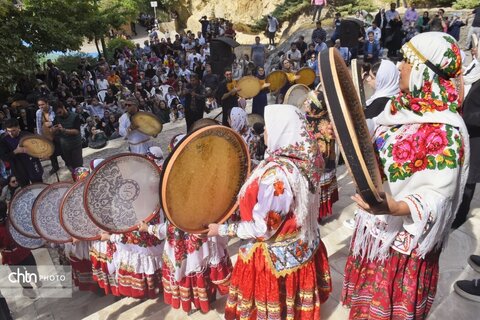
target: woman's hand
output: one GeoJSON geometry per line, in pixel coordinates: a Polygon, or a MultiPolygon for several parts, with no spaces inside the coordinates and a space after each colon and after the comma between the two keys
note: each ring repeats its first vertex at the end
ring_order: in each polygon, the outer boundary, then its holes
{"type": "Polygon", "coordinates": [[[359,194],[356,194],[350,198],[361,208],[361,209],[372,214],[377,215],[387,214],[395,216],[405,216],[410,215],[410,210],[407,204],[403,201],[397,201],[389,194],[385,193],[385,201],[386,201],[385,205],[380,208],[373,208],[363,200],[359,194]]]}
{"type": "Polygon", "coordinates": [[[144,221],[142,221],[138,226],[138,231],[143,232],[148,232],[148,224],[144,221]]]}
{"type": "Polygon", "coordinates": [[[101,236],[100,241],[105,241],[110,240],[110,238],[111,234],[106,232],[102,232],[100,236],[101,236]]]}
{"type": "Polygon", "coordinates": [[[211,223],[213,224],[209,224],[208,227],[209,230],[207,234],[208,237],[218,236],[219,234],[219,224],[211,223]]]}

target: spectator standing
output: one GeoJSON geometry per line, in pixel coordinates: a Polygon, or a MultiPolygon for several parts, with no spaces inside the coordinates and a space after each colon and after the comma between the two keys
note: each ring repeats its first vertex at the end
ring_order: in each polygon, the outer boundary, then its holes
{"type": "Polygon", "coordinates": [[[406,10],[404,17],[404,24],[407,26],[415,26],[418,19],[418,12],[416,11],[416,7],[415,3],[412,3],[409,9],[406,10]]]}
{"type": "Polygon", "coordinates": [[[191,82],[186,85],[185,92],[185,116],[187,127],[187,133],[190,129],[194,122],[203,118],[204,111],[206,107],[205,102],[206,102],[205,89],[201,83],[197,75],[195,74],[191,76],[191,82]]]}
{"type": "Polygon", "coordinates": [[[279,27],[279,23],[277,19],[270,14],[267,17],[267,33],[269,40],[269,45],[268,49],[270,50],[274,48],[275,48],[275,39],[276,31],[277,33],[279,27]]]}
{"type": "Polygon", "coordinates": [[[437,13],[434,17],[434,18],[429,21],[430,27],[430,31],[446,32],[447,30],[447,25],[444,18],[444,11],[443,9],[439,9],[437,13]]]}
{"type": "Polygon", "coordinates": [[[381,8],[377,14],[375,16],[374,21],[375,23],[381,31],[381,39],[380,41],[381,47],[384,47],[384,44],[386,36],[386,31],[387,21],[386,17],[385,10],[384,8],[381,8]]]}
{"type": "Polygon", "coordinates": [[[473,21],[469,29],[467,37],[467,44],[466,49],[471,49],[472,34],[475,33],[480,39],[480,6],[478,6],[471,12],[474,16],[473,21]]]}
{"type": "Polygon", "coordinates": [[[338,12],[335,13],[334,26],[334,31],[332,35],[331,40],[334,44],[337,39],[338,39],[340,35],[341,21],[341,14],[338,12]]]}
{"type": "Polygon", "coordinates": [[[461,20],[459,15],[455,13],[452,18],[449,24],[448,31],[448,33],[458,41],[459,41],[460,37],[460,31],[461,27],[465,26],[465,23],[461,20]]]}
{"type": "Polygon", "coordinates": [[[263,67],[265,63],[267,51],[266,47],[262,44],[260,42],[260,37],[256,35],[255,39],[255,43],[251,46],[251,49],[250,56],[252,60],[256,67],[263,67]]]}
{"type": "Polygon", "coordinates": [[[5,122],[5,126],[7,133],[4,137],[0,139],[0,159],[9,162],[11,166],[13,175],[17,177],[19,183],[22,187],[35,182],[42,182],[43,168],[38,158],[31,157],[25,153],[26,149],[17,145],[24,136],[31,134],[21,131],[18,120],[14,119],[10,119],[5,122]]]}
{"type": "Polygon", "coordinates": [[[59,144],[62,157],[64,160],[67,167],[68,167],[72,173],[74,169],[83,166],[82,145],[82,140],[80,130],[81,123],[79,115],[73,112],[67,110],[62,102],[58,101],[54,106],[54,111],[56,116],[51,130],[58,139],[59,144]]]}
{"type": "Polygon", "coordinates": [[[318,12],[318,16],[316,20],[319,21],[321,17],[321,13],[323,8],[327,5],[327,0],[311,0],[311,4],[313,7],[313,12],[312,21],[315,21],[315,18],[318,12]]]}
{"type": "Polygon", "coordinates": [[[325,42],[326,40],[327,32],[322,28],[321,21],[317,21],[316,24],[316,29],[314,29],[312,33],[311,42],[314,43],[325,42]]]}

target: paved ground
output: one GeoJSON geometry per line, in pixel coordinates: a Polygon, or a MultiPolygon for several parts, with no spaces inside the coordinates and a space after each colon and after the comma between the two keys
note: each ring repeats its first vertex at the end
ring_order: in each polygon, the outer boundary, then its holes
{"type": "MultiPolygon", "coordinates": [[[[93,294],[75,291],[72,299],[41,299],[33,300],[23,297],[6,297],[9,305],[14,313],[15,319],[29,320],[34,319],[63,319],[67,320],[87,319],[91,320],[144,319],[222,319],[225,300],[221,298],[213,305],[214,309],[207,314],[195,313],[188,315],[181,311],[171,309],[161,298],[153,300],[141,300],[128,298],[116,299],[110,296],[100,297],[93,294]]],[[[448,246],[441,257],[441,276],[436,301],[429,319],[447,319],[468,320],[479,319],[479,305],[462,299],[452,291],[452,283],[458,279],[479,277],[466,263],[468,255],[472,253],[480,254],[480,246],[477,241],[480,237],[480,193],[477,192],[472,204],[473,217],[460,229],[452,233],[448,246]]],[[[338,170],[340,199],[334,206],[334,215],[325,220],[321,228],[322,238],[327,247],[333,280],[333,292],[330,298],[322,307],[322,319],[348,319],[348,312],[339,302],[345,261],[348,253],[348,246],[352,231],[343,225],[343,221],[353,216],[354,207],[351,202],[350,197],[354,192],[353,184],[346,171],[345,166],[341,166],[338,170]]],[[[126,151],[125,140],[118,139],[111,142],[102,150],[84,149],[85,164],[97,157],[104,158],[117,153],[126,151]]],[[[166,124],[163,131],[156,140],[166,153],[168,143],[173,136],[186,130],[184,120],[173,124],[166,124]]],[[[52,259],[47,249],[40,249],[33,251],[39,264],[44,265],[52,264],[52,259]]],[[[229,247],[230,255],[235,259],[239,244],[238,240],[231,240],[229,247]]],[[[60,180],[70,180],[68,172],[64,168],[59,173],[60,180]]],[[[48,160],[44,163],[46,172],[51,168],[48,160]]],[[[46,179],[52,183],[57,178],[51,176],[46,179]]]]}

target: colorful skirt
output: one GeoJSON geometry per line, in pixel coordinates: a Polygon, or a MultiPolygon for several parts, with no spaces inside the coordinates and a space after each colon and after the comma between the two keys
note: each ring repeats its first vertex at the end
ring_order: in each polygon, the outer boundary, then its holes
{"type": "Polygon", "coordinates": [[[132,244],[126,245],[117,244],[117,251],[114,255],[114,263],[116,267],[118,290],[121,295],[139,299],[148,298],[152,299],[158,297],[162,290],[162,251],[163,249],[161,245],[150,247],[140,247],[132,244]],[[129,250],[133,248],[133,251],[129,250]]]}
{"type": "Polygon", "coordinates": [[[439,251],[429,253],[423,260],[414,253],[410,255],[405,255],[391,249],[389,258],[384,261],[375,260],[370,261],[366,258],[349,256],[347,260],[342,295],[342,303],[350,308],[350,319],[395,319],[399,320],[414,319],[426,319],[432,305],[436,292],[439,273],[439,251]]]}
{"type": "Polygon", "coordinates": [[[326,217],[331,215],[333,212],[332,208],[334,203],[339,200],[338,190],[338,186],[336,176],[336,171],[334,168],[333,170],[326,172],[322,175],[321,181],[320,196],[319,220],[326,217]]]}
{"type": "Polygon", "coordinates": [[[223,260],[216,266],[210,266],[201,272],[193,273],[186,276],[179,281],[175,281],[173,266],[166,256],[164,260],[163,275],[162,279],[164,291],[164,302],[176,309],[182,308],[186,312],[192,311],[192,305],[197,309],[204,313],[210,311],[210,302],[215,300],[217,291],[223,295],[227,294],[232,270],[231,259],[228,257],[223,260]]]}
{"type": "Polygon", "coordinates": [[[97,292],[98,288],[97,282],[93,279],[92,266],[92,262],[89,260],[75,258],[77,257],[70,256],[70,262],[72,269],[72,275],[74,283],[79,289],[81,291],[88,291],[97,292]]]}
{"type": "Polygon", "coordinates": [[[272,272],[267,264],[262,247],[258,247],[247,262],[239,258],[234,268],[225,313],[225,319],[229,320],[266,319],[272,320],[281,319],[289,319],[316,320],[320,319],[320,304],[326,301],[331,291],[331,280],[327,254],[324,244],[320,241],[320,246],[310,260],[298,269],[283,277],[276,277],[272,272]]]}
{"type": "Polygon", "coordinates": [[[111,271],[109,267],[108,256],[111,256],[108,251],[114,250],[114,245],[106,242],[97,241],[92,244],[90,251],[90,258],[92,265],[92,276],[93,280],[97,282],[100,288],[104,289],[105,294],[112,294],[116,296],[120,296],[116,279],[115,273],[111,271]]]}

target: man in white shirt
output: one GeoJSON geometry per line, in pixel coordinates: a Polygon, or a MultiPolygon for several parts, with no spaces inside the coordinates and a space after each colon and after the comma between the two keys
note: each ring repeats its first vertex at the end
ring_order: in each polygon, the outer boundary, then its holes
{"type": "Polygon", "coordinates": [[[186,64],[183,64],[181,67],[179,74],[180,77],[184,77],[187,82],[190,82],[191,71],[188,69],[187,68],[186,64]]]}
{"type": "Polygon", "coordinates": [[[279,25],[279,23],[277,19],[270,14],[267,17],[267,30],[269,41],[269,49],[271,49],[275,47],[275,35],[278,29],[279,25]]]}
{"type": "MultiPolygon", "coordinates": [[[[375,21],[373,21],[371,26],[367,28],[366,32],[367,36],[369,32],[373,32],[374,36],[374,40],[380,43],[381,35],[382,37],[381,30],[378,26],[377,26],[375,21]]],[[[365,38],[367,38],[366,36],[365,38]]]]}
{"type": "Polygon", "coordinates": [[[131,97],[131,98],[126,99],[125,106],[127,110],[119,119],[119,134],[123,137],[125,137],[129,144],[129,152],[136,153],[144,155],[153,144],[151,137],[137,130],[137,129],[131,122],[131,117],[139,111],[137,99],[131,97]]]}
{"type": "Polygon", "coordinates": [[[399,13],[396,10],[396,5],[395,3],[391,3],[390,6],[390,10],[388,10],[385,12],[386,20],[386,29],[390,29],[391,27],[389,23],[392,20],[398,15],[399,17],[399,13]]]}
{"type": "Polygon", "coordinates": [[[109,86],[109,84],[108,82],[103,74],[102,73],[96,81],[97,91],[107,90],[109,86]]]}
{"type": "Polygon", "coordinates": [[[288,58],[293,64],[294,69],[298,70],[300,67],[300,61],[302,56],[300,50],[298,50],[295,42],[294,41],[291,45],[290,50],[289,49],[286,53],[287,60],[288,58]]]}

